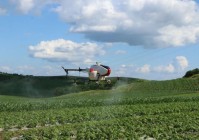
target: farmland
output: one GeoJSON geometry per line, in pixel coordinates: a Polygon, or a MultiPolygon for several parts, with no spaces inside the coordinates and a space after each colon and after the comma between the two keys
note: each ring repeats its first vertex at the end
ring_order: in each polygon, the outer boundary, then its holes
{"type": "MultiPolygon", "coordinates": [[[[60,96],[56,96],[41,98],[37,96],[37,98],[32,98],[24,96],[0,95],[0,138],[7,140],[8,139],[59,139],[129,139],[197,139],[199,136],[199,107],[199,78],[198,76],[191,78],[183,78],[165,81],[151,81],[136,79],[126,79],[124,78],[119,81],[115,81],[111,88],[104,87],[93,87],[85,88],[89,85],[73,85],[75,88],[69,90],[73,93],[69,94],[67,84],[72,87],[68,79],[60,80],[60,83],[65,83],[56,86],[57,90],[67,93],[60,96]]],[[[54,90],[53,86],[49,91],[54,90]]],[[[46,93],[48,91],[41,89],[46,93]]]]}

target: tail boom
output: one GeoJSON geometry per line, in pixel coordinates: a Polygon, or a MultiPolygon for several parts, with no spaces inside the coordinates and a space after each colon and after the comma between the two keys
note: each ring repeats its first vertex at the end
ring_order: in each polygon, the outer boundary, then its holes
{"type": "Polygon", "coordinates": [[[81,69],[79,66],[79,69],[65,69],[62,65],[62,67],[66,73],[67,76],[69,73],[69,71],[77,71],[82,72],[83,71],[87,71],[87,69],[81,69]]]}

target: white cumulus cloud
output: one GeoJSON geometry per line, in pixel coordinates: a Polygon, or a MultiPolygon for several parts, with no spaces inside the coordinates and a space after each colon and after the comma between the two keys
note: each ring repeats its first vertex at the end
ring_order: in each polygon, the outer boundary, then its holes
{"type": "Polygon", "coordinates": [[[186,57],[184,56],[177,56],[176,59],[176,61],[181,70],[183,70],[188,67],[188,61],[186,57]]]}
{"type": "Polygon", "coordinates": [[[73,63],[77,63],[79,62],[84,63],[93,62],[96,56],[103,55],[105,54],[105,51],[99,46],[97,44],[88,42],[84,43],[79,43],[73,42],[69,40],[59,39],[55,40],[47,41],[43,41],[38,44],[34,46],[29,46],[29,50],[32,56],[36,58],[40,58],[45,59],[51,61],[65,61],[73,63]]]}
{"type": "Polygon", "coordinates": [[[170,63],[158,65],[152,66],[154,65],[148,64],[144,64],[143,66],[129,65],[124,65],[126,64],[121,65],[118,69],[115,69],[116,72],[112,74],[114,75],[119,76],[130,76],[134,75],[134,77],[140,77],[144,78],[143,76],[155,75],[153,76],[157,77],[157,75],[161,77],[168,77],[165,79],[169,79],[167,78],[171,77],[176,74],[180,74],[185,73],[185,69],[188,67],[188,63],[189,63],[186,57],[184,56],[176,56],[170,63]]]}
{"type": "Polygon", "coordinates": [[[166,65],[160,65],[153,68],[153,71],[158,72],[169,73],[180,72],[184,70],[188,67],[188,61],[186,57],[184,56],[176,56],[176,58],[170,63],[166,65]]]}
{"type": "Polygon", "coordinates": [[[185,43],[193,43],[197,42],[199,35],[199,26],[184,26],[178,27],[173,25],[169,25],[159,30],[160,36],[156,37],[157,41],[160,42],[165,43],[164,47],[166,45],[175,46],[173,47],[183,46],[187,44],[185,43]]]}
{"type": "Polygon", "coordinates": [[[163,73],[171,73],[175,72],[175,66],[174,68],[173,64],[169,64],[167,65],[163,65],[157,66],[153,68],[153,71],[163,73]]]}
{"type": "Polygon", "coordinates": [[[28,14],[30,10],[32,10],[35,6],[35,0],[9,0],[14,4],[15,4],[17,9],[23,13],[26,14],[28,14]]]}
{"type": "Polygon", "coordinates": [[[136,69],[136,72],[143,73],[149,73],[151,70],[151,66],[147,64],[145,64],[145,65],[136,69]]]}
{"type": "Polygon", "coordinates": [[[119,0],[77,0],[73,1],[65,0],[58,0],[59,5],[54,11],[58,13],[63,20],[71,24],[71,31],[80,33],[84,34],[89,38],[97,41],[110,42],[123,42],[127,43],[131,45],[135,45],[147,47],[171,47],[182,46],[191,43],[196,43],[199,38],[199,10],[198,5],[195,1],[191,0],[127,0],[123,1],[119,0]]]}
{"type": "Polygon", "coordinates": [[[33,11],[35,13],[39,13],[42,9],[43,8],[47,5],[50,4],[54,4],[59,0],[9,0],[14,6],[15,4],[16,9],[22,13],[24,14],[28,14],[33,11]]]}
{"type": "Polygon", "coordinates": [[[193,44],[198,42],[199,38],[199,6],[197,2],[193,0],[124,0],[126,1],[118,0],[77,0],[73,1],[67,0],[8,0],[14,4],[19,11],[24,14],[27,14],[31,12],[40,12],[47,5],[52,5],[48,7],[59,15],[66,23],[71,25],[70,31],[83,34],[88,38],[97,41],[112,43],[117,42],[121,42],[126,43],[130,45],[137,46],[142,46],[146,48],[174,47],[183,46],[189,44],[193,44]]]}

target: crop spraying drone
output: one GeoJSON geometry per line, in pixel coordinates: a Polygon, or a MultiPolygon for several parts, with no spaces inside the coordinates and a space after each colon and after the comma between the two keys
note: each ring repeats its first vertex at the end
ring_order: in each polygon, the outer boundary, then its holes
{"type": "Polygon", "coordinates": [[[69,73],[69,71],[76,71],[83,72],[87,72],[88,74],[89,81],[99,81],[104,80],[108,81],[106,82],[110,84],[111,82],[110,80],[106,80],[106,78],[106,77],[110,75],[111,71],[110,67],[108,66],[103,65],[97,62],[96,63],[96,64],[91,66],[90,68],[82,69],[81,68],[77,69],[66,69],[63,67],[62,67],[66,73],[67,76],[69,73]]]}

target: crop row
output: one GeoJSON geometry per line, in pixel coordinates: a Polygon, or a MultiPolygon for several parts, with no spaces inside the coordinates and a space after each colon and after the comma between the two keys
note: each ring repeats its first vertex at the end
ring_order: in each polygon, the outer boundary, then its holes
{"type": "Polygon", "coordinates": [[[81,122],[72,124],[68,124],[57,126],[45,127],[29,129],[28,130],[8,131],[4,133],[4,139],[6,140],[14,137],[18,138],[31,140],[32,139],[82,139],[80,140],[87,139],[138,139],[143,138],[166,139],[195,139],[199,137],[199,126],[198,128],[199,121],[198,112],[188,112],[184,113],[177,113],[157,115],[149,115],[138,117],[130,117],[114,118],[106,120],[93,121],[81,122]]]}
{"type": "Polygon", "coordinates": [[[187,97],[163,97],[155,98],[157,97],[147,98],[133,98],[125,97],[121,98],[113,97],[105,99],[101,99],[95,100],[97,99],[91,99],[87,98],[83,99],[76,98],[64,99],[43,100],[30,101],[18,102],[0,102],[0,112],[7,111],[5,112],[29,111],[39,110],[56,109],[66,108],[85,107],[91,107],[89,106],[95,107],[100,106],[119,105],[127,105],[146,104],[166,103],[181,102],[190,102],[190,101],[194,102],[198,102],[199,100],[199,96],[189,96],[187,97]]]}
{"type": "Polygon", "coordinates": [[[72,123],[77,123],[87,121],[94,121],[105,120],[114,118],[133,117],[138,117],[148,115],[160,115],[172,113],[178,113],[197,112],[199,111],[198,104],[199,106],[199,102],[179,102],[175,103],[169,103],[155,104],[151,104],[123,105],[119,105],[105,106],[93,107],[71,108],[58,109],[40,110],[31,111],[9,112],[0,112],[0,128],[2,128],[5,130],[14,129],[12,128],[17,128],[21,129],[23,127],[30,128],[39,127],[37,126],[56,125],[60,125],[72,123]]]}
{"type": "MultiPolygon", "coordinates": [[[[139,83],[134,83],[129,85],[127,89],[128,92],[133,92],[137,91],[142,92],[148,92],[153,91],[153,92],[157,91],[158,92],[162,92],[171,91],[172,93],[175,92],[177,92],[179,93],[180,90],[180,93],[185,92],[190,92],[190,91],[194,92],[195,91],[199,91],[199,78],[188,79],[184,78],[186,79],[180,79],[164,81],[151,81],[139,83]]],[[[169,94],[168,92],[166,93],[169,94]]]]}

